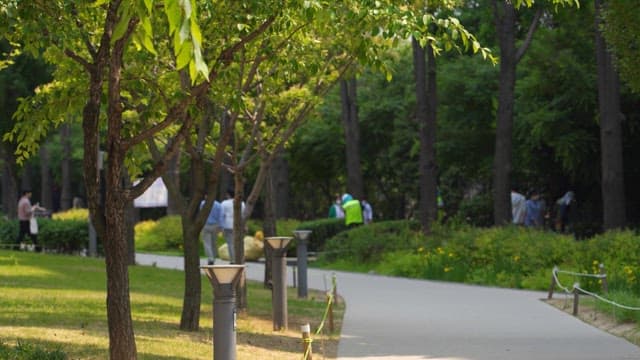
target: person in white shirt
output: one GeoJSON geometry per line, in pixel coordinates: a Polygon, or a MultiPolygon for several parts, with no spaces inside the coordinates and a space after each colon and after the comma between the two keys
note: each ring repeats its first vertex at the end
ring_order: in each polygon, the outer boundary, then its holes
{"type": "MultiPolygon", "coordinates": [[[[226,199],[221,203],[221,218],[220,223],[223,233],[224,238],[228,247],[230,259],[230,262],[233,263],[235,259],[234,242],[233,244],[234,234],[234,190],[228,190],[226,195],[226,199]]],[[[242,201],[241,208],[241,212],[244,213],[245,205],[242,201]]]]}
{"type": "Polygon", "coordinates": [[[366,201],[366,199],[361,200],[362,210],[364,224],[370,224],[372,221],[373,217],[373,213],[371,205],[366,201]]]}
{"type": "Polygon", "coordinates": [[[525,196],[519,193],[512,189],[511,194],[511,198],[512,220],[513,224],[521,225],[524,224],[524,220],[526,212],[526,200],[525,196]]]}

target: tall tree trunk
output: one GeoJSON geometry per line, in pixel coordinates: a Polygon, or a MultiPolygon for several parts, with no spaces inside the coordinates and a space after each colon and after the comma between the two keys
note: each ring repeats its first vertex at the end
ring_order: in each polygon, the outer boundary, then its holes
{"type": "Polygon", "coordinates": [[[287,160],[283,151],[279,151],[275,158],[271,167],[270,168],[270,176],[273,195],[273,205],[275,213],[274,217],[280,219],[289,217],[289,169],[287,160]]]}
{"type": "Polygon", "coordinates": [[[342,119],[345,135],[347,178],[347,191],[351,193],[357,199],[361,199],[364,194],[362,174],[360,160],[360,136],[359,121],[357,107],[357,83],[355,77],[348,80],[341,80],[342,119]]]}
{"type": "Polygon", "coordinates": [[[180,195],[180,169],[181,153],[177,152],[170,160],[167,165],[167,174],[173,178],[176,183],[177,192],[168,192],[168,198],[167,215],[176,215],[180,214],[180,208],[178,204],[181,201],[179,197],[180,195]]]}
{"type": "Polygon", "coordinates": [[[516,66],[527,50],[539,25],[539,20],[543,13],[542,8],[538,8],[530,24],[525,38],[520,47],[516,49],[516,39],[517,23],[516,10],[512,1],[494,0],[493,4],[496,30],[500,48],[500,68],[495,150],[493,168],[493,200],[494,222],[497,226],[511,223],[511,203],[510,199],[512,164],[512,142],[514,107],[515,98],[516,66]]]}
{"type": "Polygon", "coordinates": [[[416,116],[419,127],[420,151],[419,155],[420,197],[420,219],[424,233],[430,233],[431,223],[437,219],[437,169],[435,155],[437,100],[436,85],[436,65],[433,50],[428,44],[425,50],[416,39],[412,38],[415,80],[416,84],[416,101],[417,107],[416,116]]]}
{"type": "Polygon", "coordinates": [[[495,225],[502,225],[509,224],[511,219],[510,187],[512,166],[512,139],[514,96],[516,65],[516,50],[515,46],[516,16],[515,8],[511,2],[498,0],[496,5],[496,25],[500,49],[500,67],[495,149],[493,169],[493,199],[494,221],[495,225]]]}
{"type": "Polygon", "coordinates": [[[41,146],[39,150],[40,162],[41,188],[40,201],[40,205],[49,210],[53,210],[52,179],[50,165],[50,157],[48,148],[46,143],[41,146]]]}
{"type": "Polygon", "coordinates": [[[626,208],[625,199],[622,139],[622,114],[620,106],[619,83],[619,78],[614,66],[611,55],[607,48],[604,38],[600,30],[602,19],[602,10],[606,5],[604,0],[595,0],[596,52],[597,66],[601,151],[601,188],[603,204],[603,228],[607,230],[626,227],[626,208]]]}
{"type": "MultiPolygon", "coordinates": [[[[242,211],[242,204],[244,196],[244,181],[243,174],[237,172],[234,176],[234,188],[235,192],[234,203],[234,229],[233,233],[234,239],[234,249],[235,254],[234,264],[245,264],[244,242],[245,228],[245,222],[246,220],[242,211]]],[[[246,311],[248,307],[247,298],[246,275],[243,271],[243,276],[237,287],[236,298],[237,309],[242,312],[246,311]]]]}
{"type": "Polygon", "coordinates": [[[70,130],[70,126],[67,122],[61,125],[60,132],[60,136],[62,147],[61,174],[61,182],[60,205],[61,210],[69,210],[72,206],[72,196],[73,198],[71,187],[71,151],[70,130]]]}
{"type": "Polygon", "coordinates": [[[15,165],[16,161],[12,151],[7,144],[0,145],[0,150],[2,153],[2,205],[6,214],[9,219],[17,219],[17,209],[18,195],[19,191],[15,165]]]}
{"type": "MultiPolygon", "coordinates": [[[[275,191],[273,181],[273,173],[271,170],[265,182],[264,191],[264,222],[263,229],[265,238],[275,236],[277,235],[276,217],[274,199],[275,198],[274,193],[275,191]]],[[[264,246],[265,262],[265,268],[263,284],[265,288],[272,288],[272,273],[271,262],[270,260],[272,255],[270,246],[264,246]]]]}

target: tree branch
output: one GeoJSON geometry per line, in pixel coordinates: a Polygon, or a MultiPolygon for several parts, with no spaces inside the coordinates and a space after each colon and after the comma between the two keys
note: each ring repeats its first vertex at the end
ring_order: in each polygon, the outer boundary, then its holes
{"type": "Polygon", "coordinates": [[[533,36],[535,32],[539,25],[540,21],[539,21],[542,14],[542,8],[538,8],[530,25],[525,39],[517,51],[515,60],[516,64],[521,60],[532,41],[533,36]]]}

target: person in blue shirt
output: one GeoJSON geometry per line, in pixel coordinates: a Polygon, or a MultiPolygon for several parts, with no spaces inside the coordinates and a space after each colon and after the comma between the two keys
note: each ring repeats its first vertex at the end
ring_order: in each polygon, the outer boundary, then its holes
{"type": "Polygon", "coordinates": [[[531,190],[530,197],[525,203],[525,217],[524,222],[525,226],[530,227],[543,227],[543,211],[544,213],[543,203],[540,199],[539,191],[535,190],[531,190]]]}
{"type": "MultiPolygon", "coordinates": [[[[215,200],[202,231],[202,235],[205,253],[208,258],[208,264],[213,266],[217,253],[217,240],[218,234],[221,230],[221,203],[215,200]]],[[[204,199],[199,206],[202,208],[204,204],[204,199]]]]}

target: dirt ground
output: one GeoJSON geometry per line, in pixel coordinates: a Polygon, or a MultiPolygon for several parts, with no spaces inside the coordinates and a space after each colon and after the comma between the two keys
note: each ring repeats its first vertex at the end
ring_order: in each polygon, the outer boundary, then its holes
{"type": "MultiPolygon", "coordinates": [[[[578,308],[578,318],[587,323],[609,333],[626,339],[633,344],[640,346],[640,327],[637,323],[631,322],[618,322],[612,315],[596,310],[593,304],[585,303],[585,301],[580,301],[578,308]]],[[[570,314],[573,314],[573,296],[559,295],[555,295],[553,299],[549,300],[545,299],[543,301],[557,308],[570,314]]]]}

